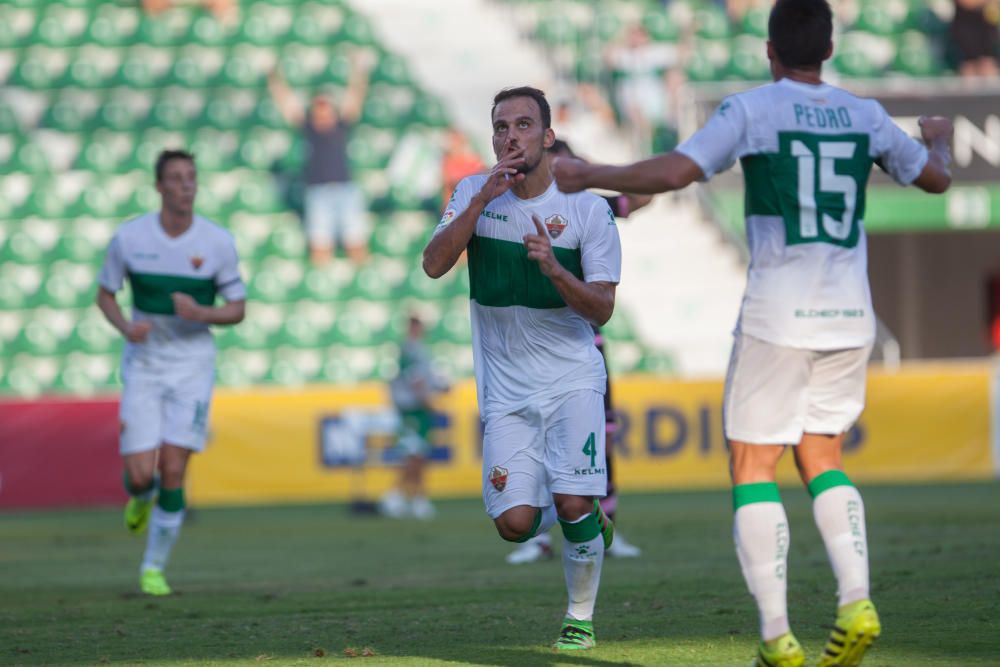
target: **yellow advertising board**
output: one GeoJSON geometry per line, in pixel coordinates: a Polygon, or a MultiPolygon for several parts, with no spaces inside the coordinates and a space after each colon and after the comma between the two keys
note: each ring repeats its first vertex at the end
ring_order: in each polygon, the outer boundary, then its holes
{"type": "MultiPolygon", "coordinates": [[[[387,434],[367,439],[366,462],[341,456],[336,433],[346,414],[385,414],[389,401],[386,388],[377,384],[346,388],[314,387],[292,390],[219,391],[212,409],[212,437],[208,449],[192,462],[189,492],[194,502],[205,504],[376,498],[392,484],[397,472],[392,460],[391,439],[387,434]]],[[[996,469],[991,447],[990,374],[987,365],[947,365],[912,365],[895,374],[874,370],[869,374],[867,409],[846,440],[844,462],[849,475],[858,482],[898,482],[992,478],[996,469]]],[[[727,458],[721,423],[722,381],[685,381],[639,376],[616,379],[612,392],[621,423],[613,446],[615,480],[622,490],[661,490],[728,485],[727,458]]],[[[436,454],[428,473],[428,488],[434,496],[474,496],[480,494],[480,426],[473,382],[464,382],[437,402],[438,418],[432,437],[436,454]]],[[[788,483],[797,479],[789,456],[780,469],[781,481],[788,483]]]]}

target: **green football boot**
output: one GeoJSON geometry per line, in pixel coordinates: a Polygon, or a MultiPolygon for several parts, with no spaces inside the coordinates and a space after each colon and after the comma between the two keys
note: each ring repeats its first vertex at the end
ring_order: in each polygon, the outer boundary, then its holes
{"type": "Polygon", "coordinates": [[[559,638],[553,643],[553,648],[557,650],[586,650],[596,647],[596,642],[592,621],[583,621],[566,617],[563,622],[559,638]]]}
{"type": "Polygon", "coordinates": [[[161,569],[149,568],[142,571],[140,581],[140,586],[143,593],[155,596],[166,596],[172,594],[172,590],[167,583],[161,569]]]}
{"type": "Polygon", "coordinates": [[[817,667],[855,667],[860,665],[867,650],[881,633],[879,617],[872,602],[866,599],[845,605],[838,610],[838,616],[817,667]]]}
{"type": "Polygon", "coordinates": [[[143,499],[131,496],[125,507],[124,514],[124,519],[125,525],[129,532],[133,534],[140,534],[144,532],[148,524],[152,509],[153,503],[152,499],[143,499]]]}
{"type": "Polygon", "coordinates": [[[758,653],[751,667],[802,667],[805,663],[805,656],[801,646],[794,636],[790,632],[775,639],[761,642],[758,647],[758,653]]]}

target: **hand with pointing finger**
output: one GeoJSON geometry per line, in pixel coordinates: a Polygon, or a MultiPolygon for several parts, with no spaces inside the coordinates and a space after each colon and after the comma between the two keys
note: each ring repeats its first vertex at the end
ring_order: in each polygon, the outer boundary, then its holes
{"type": "Polygon", "coordinates": [[[546,276],[551,278],[558,273],[565,270],[555,257],[549,236],[542,222],[536,214],[531,216],[538,234],[526,234],[523,238],[524,244],[528,251],[528,258],[538,263],[540,271],[546,276]]]}

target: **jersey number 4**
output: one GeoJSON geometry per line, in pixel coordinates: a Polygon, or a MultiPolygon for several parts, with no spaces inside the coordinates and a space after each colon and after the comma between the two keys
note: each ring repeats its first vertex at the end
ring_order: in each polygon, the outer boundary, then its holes
{"type": "Polygon", "coordinates": [[[592,468],[596,466],[596,457],[597,453],[595,433],[591,432],[582,450],[584,454],[590,456],[590,467],[592,468]]]}
{"type": "Polygon", "coordinates": [[[796,202],[797,215],[785,214],[787,243],[792,244],[821,242],[847,247],[855,247],[860,235],[859,222],[864,216],[865,189],[872,162],[868,154],[868,139],[866,135],[827,136],[798,133],[790,133],[781,135],[782,153],[793,158],[797,167],[796,202]]]}

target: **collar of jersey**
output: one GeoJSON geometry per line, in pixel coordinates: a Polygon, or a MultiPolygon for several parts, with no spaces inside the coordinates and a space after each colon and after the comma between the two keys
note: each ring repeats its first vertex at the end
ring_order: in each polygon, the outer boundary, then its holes
{"type": "Polygon", "coordinates": [[[828,88],[831,85],[823,81],[819,84],[812,84],[796,81],[786,77],[781,79],[777,82],[778,84],[790,86],[813,92],[817,92],[828,88]]]}
{"type": "Polygon", "coordinates": [[[172,237],[167,234],[162,225],[159,212],[155,212],[154,217],[155,232],[165,243],[175,244],[181,242],[192,235],[195,229],[199,224],[199,217],[194,214],[191,226],[183,233],[180,236],[172,237]]]}
{"type": "Polygon", "coordinates": [[[517,202],[524,204],[538,204],[547,201],[557,189],[555,181],[553,180],[545,191],[541,194],[533,198],[527,199],[522,199],[515,194],[514,194],[513,190],[508,190],[505,194],[513,198],[517,202]]]}

